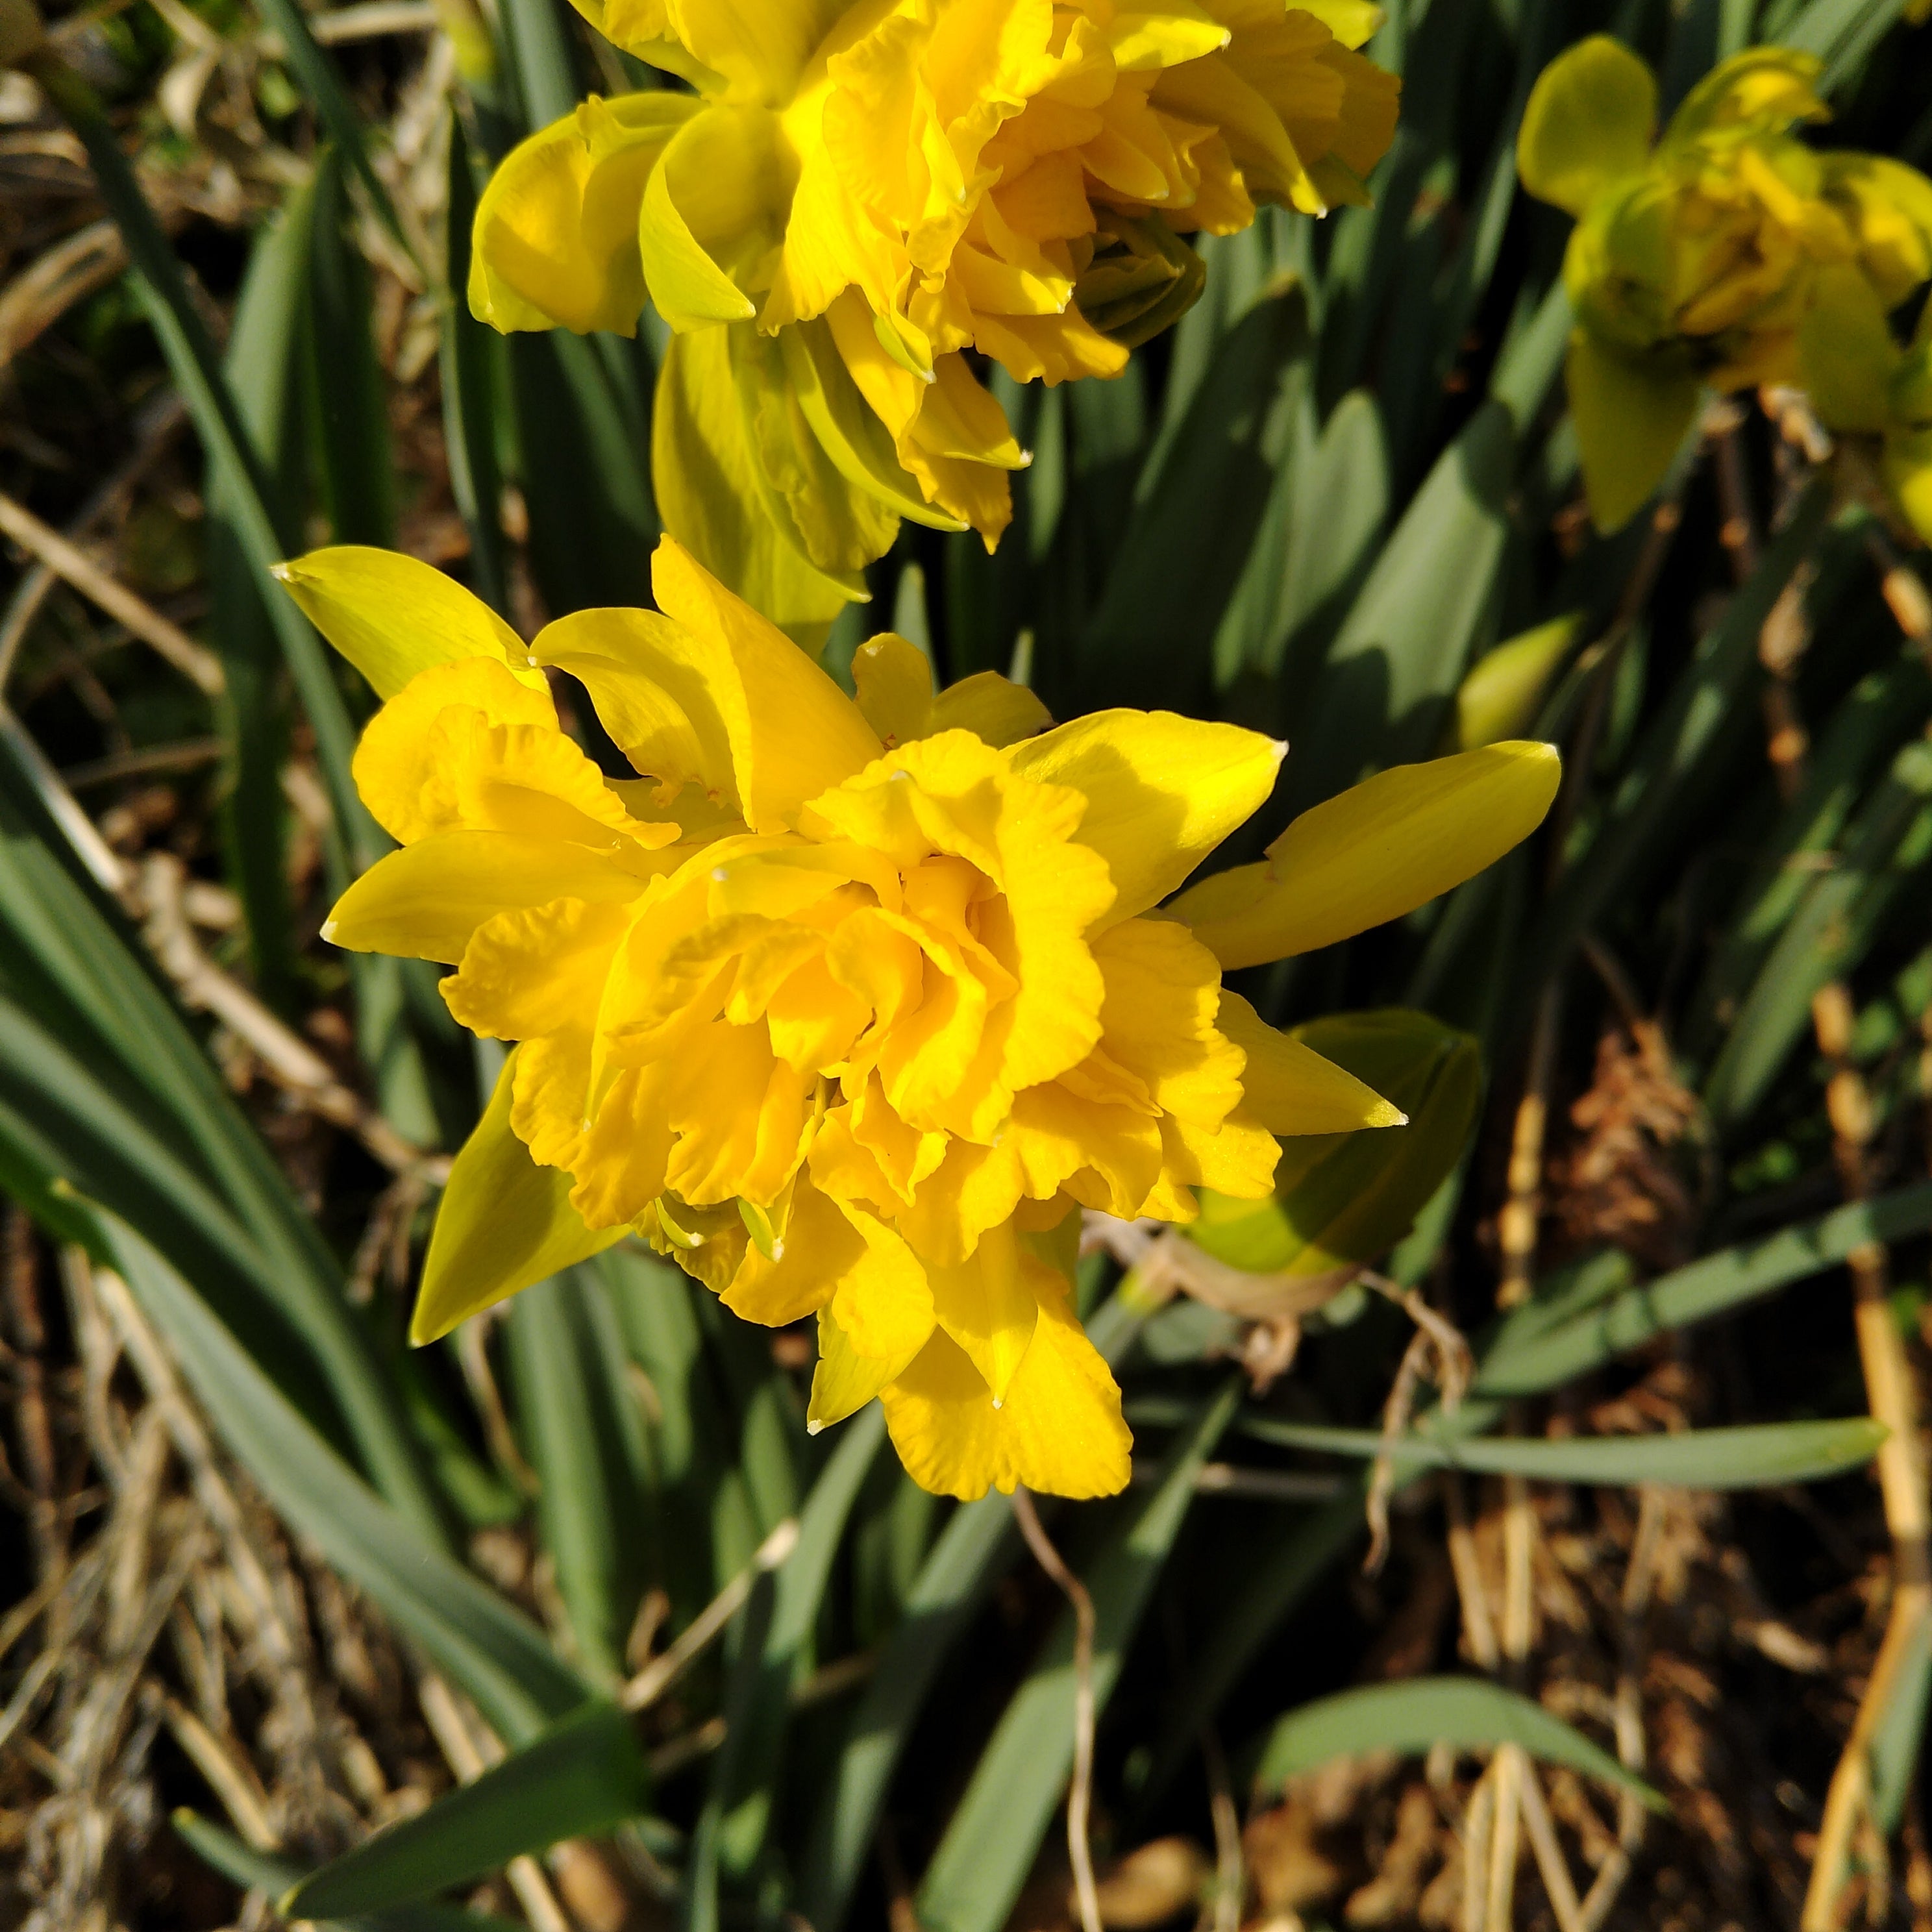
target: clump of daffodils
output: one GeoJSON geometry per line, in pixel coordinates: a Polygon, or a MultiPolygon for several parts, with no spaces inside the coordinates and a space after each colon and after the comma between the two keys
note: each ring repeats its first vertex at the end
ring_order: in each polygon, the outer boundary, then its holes
{"type": "Polygon", "coordinates": [[[888,548],[902,518],[995,542],[1011,517],[1008,473],[1027,460],[968,353],[996,362],[1020,382],[1118,374],[1132,346],[1174,318],[1198,291],[1202,266],[1182,237],[1238,231],[1268,202],[1315,214],[1366,197],[1362,182],[1392,138],[1399,83],[1357,52],[1380,16],[1360,0],[1178,0],[1149,5],[1096,0],[576,0],[580,11],[616,44],[694,89],[591,100],[511,153],[490,183],[476,214],[470,302],[497,328],[632,331],[647,298],[676,334],[661,375],[653,426],[653,475],[665,524],[709,568],[774,620],[803,634],[864,591],[860,572],[888,548]]]}
{"type": "Polygon", "coordinates": [[[1519,142],[1519,171],[1528,191],[1576,216],[1564,270],[1576,320],[1568,358],[1568,384],[1590,506],[1599,527],[1614,530],[1634,513],[1664,475],[1706,391],[1807,382],[1807,320],[1826,294],[1837,310],[1852,300],[1884,316],[1932,277],[1932,182],[1883,156],[1813,149],[1792,130],[1829,117],[1814,88],[1821,64],[1814,56],[1777,48],[1754,48],[1720,64],[1689,93],[1657,140],[1658,86],[1646,64],[1615,40],[1597,35],[1566,51],[1540,75],[1526,109],[1519,142]]]}
{"type": "Polygon", "coordinates": [[[1490,864],[1541,820],[1558,778],[1550,747],[1510,743],[1384,773],[1296,819],[1264,859],[1180,890],[1218,844],[1268,797],[1284,747],[1252,731],[1161,713],[1108,711],[1054,728],[1029,692],[984,673],[934,695],[921,654],[890,635],[861,651],[856,700],[668,538],[655,560],[658,611],[590,610],[552,622],[527,647],[489,610],[427,565],[376,550],[327,550],[284,568],[290,590],[384,698],[355,760],[362,796],[400,845],[346,892],[325,930],[336,944],[443,962],[450,1010],[476,1034],[517,1042],[485,1118],[456,1160],[433,1238],[412,1333],[419,1341],[634,1230],[754,1322],[817,1321],[820,1348],[809,1416],[824,1426],[878,1398],[905,1466],[928,1488],[964,1497],[1022,1484],[1072,1496],[1113,1492],[1127,1481],[1129,1441],[1113,1377],[1076,1321],[1069,1276],[1082,1207],[1189,1222],[1199,1188],[1250,1201],[1269,1195],[1282,1136],[1397,1127],[1402,1114],[1359,1078],[1267,1024],[1221,984],[1222,970],[1315,949],[1402,914],[1490,864]],[[574,677],[637,776],[608,778],[561,728],[545,670],[574,677]]]}

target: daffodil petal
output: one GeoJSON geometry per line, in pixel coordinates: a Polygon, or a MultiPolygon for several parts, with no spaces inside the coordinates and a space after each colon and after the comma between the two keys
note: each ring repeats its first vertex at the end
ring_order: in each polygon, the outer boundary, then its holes
{"type": "Polygon", "coordinates": [[[829,1310],[820,1309],[818,1318],[819,1357],[814,1373],[807,1413],[808,1429],[813,1432],[843,1420],[869,1402],[908,1366],[905,1360],[868,1356],[856,1350],[829,1310]]]}
{"type": "Polygon", "coordinates": [[[1224,872],[1190,890],[1168,908],[1230,970],[1315,950],[1402,915],[1482,871],[1534,830],[1548,812],[1560,780],[1560,759],[1552,746],[1514,740],[1418,765],[1394,767],[1304,813],[1274,842],[1264,862],[1224,872]]]}
{"type": "Polygon", "coordinates": [[[1245,999],[1223,990],[1217,1022],[1220,1030],[1248,1056],[1243,1076],[1244,1110],[1274,1135],[1286,1137],[1336,1133],[1406,1124],[1406,1115],[1362,1081],[1300,1042],[1267,1025],[1245,999]]]}
{"type": "Polygon", "coordinates": [[[537,1166],[510,1125],[514,1052],[506,1059],[488,1108],[454,1161],[434,1225],[410,1328],[410,1340],[417,1346],[435,1340],[475,1313],[611,1246],[629,1232],[624,1227],[590,1230],[569,1204],[570,1177],[555,1168],[537,1166]]]}
{"type": "Polygon", "coordinates": [[[1820,271],[1809,307],[1798,329],[1799,355],[1804,386],[1820,419],[1828,428],[1840,433],[1882,434],[1891,423],[1891,380],[1904,358],[1892,337],[1882,302],[1864,275],[1850,266],[1832,266],[1820,271]]]}
{"type": "Polygon", "coordinates": [[[435,834],[386,855],[346,890],[321,929],[324,940],[344,948],[457,964],[478,928],[499,913],[543,904],[560,898],[616,903],[638,897],[646,882],[596,852],[551,839],[493,831],[456,831],[435,834]]]}
{"type": "Polygon", "coordinates": [[[880,1391],[891,1437],[910,1474],[928,1491],[972,1501],[994,1487],[1008,1494],[1020,1486],[1075,1498],[1117,1494],[1130,1480],[1132,1437],[1120,1414],[1119,1391],[1109,1370],[1064,1305],[1042,1304],[1035,1336],[999,1407],[967,1353],[942,1329],[936,1331],[907,1370],[880,1391]]]}
{"type": "Polygon", "coordinates": [[[1637,56],[1609,35],[1597,34],[1569,48],[1543,70],[1532,91],[1519,131],[1516,159],[1522,184],[1530,194],[1580,217],[1612,182],[1642,170],[1648,159],[1658,117],[1658,87],[1650,69],[1637,56]]]}
{"type": "Polygon", "coordinates": [[[362,672],[380,699],[392,699],[421,671],[445,662],[488,658],[504,666],[521,683],[539,692],[546,689],[542,673],[530,664],[526,648],[515,632],[485,604],[434,566],[399,553],[363,546],[338,546],[316,550],[276,567],[274,574],[329,643],[362,672]]]}
{"type": "Polygon", "coordinates": [[[887,632],[866,641],[853,656],[852,670],[859,709],[886,747],[909,742],[928,734],[934,709],[931,662],[922,651],[898,634],[887,632]]]}
{"type": "Polygon", "coordinates": [[[970,1258],[956,1266],[934,1270],[933,1304],[939,1324],[967,1354],[988,1389],[995,1408],[1002,1406],[1036,1334],[1040,1306],[1022,1267],[1022,1253],[1010,1220],[987,1231],[970,1258]]]}
{"type": "Polygon", "coordinates": [[[741,684],[747,736],[742,750],[734,745],[740,794],[746,821],[754,831],[776,827],[791,818],[804,802],[854,775],[880,754],[883,747],[860,712],[814,661],[746,602],[729,590],[673,537],[662,542],[653,561],[652,585],[661,609],[688,634],[726,651],[741,684]]]}
{"type": "Polygon", "coordinates": [[[1698,412],[1703,388],[1696,375],[1652,368],[1603,344],[1588,330],[1580,328],[1572,334],[1566,364],[1567,387],[1592,519],[1600,532],[1611,533],[1629,521],[1663,481],[1698,412]]]}
{"type": "Polygon", "coordinates": [[[1045,705],[1031,690],[991,670],[976,673],[945,688],[932,702],[929,728],[934,731],[956,728],[969,730],[988,745],[998,748],[1012,746],[1051,729],[1054,721],[1045,705]]]}
{"type": "Polygon", "coordinates": [[[1116,710],[1091,714],[1012,748],[1011,768],[1028,778],[1077,789],[1088,800],[1077,838],[1106,860],[1117,896],[1108,918],[1117,922],[1148,909],[1178,888],[1210,852],[1266,801],[1286,747],[1256,733],[1232,725],[1202,722],[1167,713],[1116,710]]]}

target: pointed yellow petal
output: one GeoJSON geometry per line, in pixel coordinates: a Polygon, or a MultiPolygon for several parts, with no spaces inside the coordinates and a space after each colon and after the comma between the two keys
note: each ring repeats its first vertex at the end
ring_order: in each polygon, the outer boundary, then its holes
{"type": "Polygon", "coordinates": [[[904,1361],[866,1356],[856,1351],[830,1312],[821,1309],[818,1317],[819,1358],[814,1372],[807,1415],[808,1427],[813,1432],[844,1420],[872,1400],[906,1366],[904,1361]]]}
{"type": "Polygon", "coordinates": [[[1188,891],[1168,908],[1231,970],[1315,950],[1404,914],[1483,870],[1537,829],[1555,798],[1562,768],[1553,746],[1517,740],[1383,772],[1301,814],[1273,844],[1267,861],[1220,874],[1188,891]]]}
{"type": "MultiPolygon", "coordinates": [[[[778,190],[776,158],[771,151],[770,117],[755,117],[719,107],[689,121],[669,144],[644,189],[638,230],[644,277],[653,306],[673,330],[685,331],[753,318],[757,309],[695,232],[680,203],[680,192],[706,208],[738,212],[735,191],[758,195],[748,212],[761,212],[764,195],[750,176],[769,177],[772,191],[778,190]],[[764,140],[745,139],[748,130],[766,130],[764,140]]],[[[709,241],[720,224],[706,223],[709,241]]]]}
{"type": "Polygon", "coordinates": [[[748,737],[742,753],[735,746],[740,795],[747,824],[758,831],[779,827],[806,801],[843,782],[880,755],[883,747],[857,708],[811,658],[751,605],[726,588],[674,538],[666,536],[653,558],[653,588],[661,610],[693,636],[727,651],[742,687],[748,737]]]}
{"type": "Polygon", "coordinates": [[[504,664],[520,682],[540,692],[546,689],[542,673],[530,665],[525,646],[514,630],[479,599],[432,566],[396,552],[361,546],[339,546],[316,550],[277,567],[274,573],[295,601],[331,644],[362,673],[380,698],[389,700],[425,668],[454,661],[487,657],[504,664]]]}
{"type": "Polygon", "coordinates": [[[1012,748],[1012,769],[1036,780],[1073,788],[1088,800],[1076,837],[1106,859],[1118,897],[1108,918],[1114,922],[1146,910],[1178,887],[1210,850],[1254,812],[1270,794],[1285,747],[1258,734],[1231,725],[1202,722],[1167,713],[1116,710],[1083,717],[1012,748]]]}
{"type": "Polygon", "coordinates": [[[1648,160],[1657,123],[1658,87],[1650,69],[1637,56],[1608,35],[1598,34],[1573,46],[1544,69],[1532,90],[1519,133],[1516,160],[1522,184],[1531,194],[1580,217],[1602,190],[1616,180],[1642,170],[1648,160]]]}
{"type": "Polygon", "coordinates": [[[1883,304],[1865,276],[1852,267],[1835,264],[1819,272],[1810,306],[1798,330],[1802,381],[1822,422],[1838,433],[1882,434],[1891,423],[1890,386],[1903,358],[1892,337],[1883,304]]]}
{"type": "Polygon", "coordinates": [[[906,1371],[880,1391],[890,1433],[910,1475],[927,1490],[972,1501],[994,1486],[1009,1494],[1021,1484],[1042,1492],[1078,1498],[1117,1494],[1130,1480],[1132,1437],[1120,1414],[1119,1390],[1106,1364],[1082,1333],[1061,1298],[1042,1298],[1036,1334],[999,1408],[967,1353],[943,1329],[936,1331],[906,1371]]]}
{"type": "Polygon", "coordinates": [[[1223,990],[1217,1022],[1220,1029],[1248,1055],[1243,1078],[1244,1111],[1272,1133],[1282,1136],[1320,1135],[1406,1124],[1406,1115],[1365,1083],[1297,1040],[1266,1025],[1246,1000],[1223,990]]]}
{"type": "Polygon", "coordinates": [[[1588,331],[1579,328],[1571,336],[1566,365],[1568,391],[1592,519],[1600,532],[1611,533],[1629,521],[1663,481],[1697,412],[1703,390],[1696,376],[1652,367],[1600,344],[1588,331]]]}
{"type": "Polygon", "coordinates": [[[321,930],[325,940],[350,950],[374,952],[456,964],[478,928],[499,913],[541,905],[562,897],[595,902],[628,901],[644,890],[646,881],[586,848],[547,838],[492,831],[457,831],[436,834],[386,855],[343,894],[321,930]]]}
{"type": "Polygon", "coordinates": [[[859,708],[886,748],[926,736],[932,728],[934,706],[932,665],[926,654],[902,637],[890,632],[880,634],[860,646],[853,657],[852,670],[859,708]]]}
{"type": "Polygon", "coordinates": [[[417,1346],[440,1338],[471,1315],[614,1244],[628,1232],[625,1227],[590,1231],[569,1204],[570,1176],[558,1169],[537,1166],[511,1128],[514,1052],[507,1058],[484,1117],[455,1158],[434,1228],[410,1328],[410,1341],[417,1346]]]}

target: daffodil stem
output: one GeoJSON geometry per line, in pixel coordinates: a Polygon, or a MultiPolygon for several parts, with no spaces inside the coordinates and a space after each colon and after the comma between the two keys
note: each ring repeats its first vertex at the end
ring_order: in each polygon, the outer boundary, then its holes
{"type": "Polygon", "coordinates": [[[1068,1846],[1082,1932],[1102,1932],[1089,1837],[1096,1715],[1093,1679],[1093,1659],[1096,1619],[1090,1594],[1066,1564],[1043,1529],[1030,1493],[1020,1487],[1012,1498],[1015,1518],[1035,1559],[1067,1598],[1075,1617],[1075,1691],[1073,1764],[1066,1810],[1068,1846]]]}

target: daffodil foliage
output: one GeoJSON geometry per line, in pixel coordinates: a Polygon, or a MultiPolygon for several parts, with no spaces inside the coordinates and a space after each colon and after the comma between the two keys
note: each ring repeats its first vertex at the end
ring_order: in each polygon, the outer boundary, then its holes
{"type": "Polygon", "coordinates": [[[1813,56],[1770,46],[1750,50],[1718,66],[1687,94],[1654,146],[1658,89],[1648,67],[1618,42],[1600,34],[1569,49],[1540,74],[1526,108],[1517,151],[1521,178],[1531,193],[1577,217],[1564,269],[1576,320],[1567,364],[1569,393],[1592,514],[1606,530],[1627,522],[1664,477],[1705,392],[1808,382],[1815,366],[1800,344],[1822,344],[1834,386],[1857,388],[1862,418],[1885,418],[1898,432],[1897,462],[1924,466],[1929,412],[1905,378],[1896,417],[1876,400],[1904,359],[1883,328],[1883,318],[1932,277],[1932,184],[1912,168],[1881,155],[1814,149],[1793,130],[1829,117],[1815,89],[1821,63],[1813,56]],[[1834,339],[1839,317],[1877,314],[1885,354],[1867,328],[1855,350],[1834,339]]]}
{"type": "Polygon", "coordinates": [[[1000,407],[964,359],[976,351],[1022,382],[1118,375],[1132,346],[1174,319],[1199,291],[1202,266],[1181,237],[1241,230],[1264,201],[1316,213],[1366,199],[1362,182],[1392,139],[1398,83],[1357,52],[1380,16],[1362,0],[1171,0],[1147,8],[1112,0],[576,0],[580,11],[616,45],[690,86],[586,103],[512,152],[478,207],[470,300],[497,328],[633,331],[647,298],[675,334],[662,371],[653,427],[653,476],[666,524],[707,567],[772,620],[806,637],[864,590],[860,572],[889,548],[902,518],[996,542],[1011,517],[1008,472],[1026,462],[1000,407]]]}
{"type": "Polygon", "coordinates": [[[1106,711],[1054,728],[1031,693],[986,673],[934,694],[922,655],[888,634],[860,653],[856,700],[669,538],[655,560],[658,611],[590,610],[551,622],[527,648],[489,610],[429,566],[382,552],[328,550],[284,568],[288,589],[386,700],[361,740],[355,778],[372,812],[400,843],[341,898],[326,931],[337,944],[445,962],[449,1010],[476,1034],[518,1042],[484,1120],[456,1161],[433,1238],[412,1330],[419,1341],[634,1230],[754,1322],[818,1322],[811,1420],[824,1426],[879,1397],[905,1466],[927,1487],[966,1497],[1021,1484],[1072,1496],[1112,1492],[1127,1480],[1129,1440],[1112,1377],[1075,1318],[1069,1274],[1080,1208],[1190,1222],[1199,1186],[1249,1201],[1270,1194],[1282,1136],[1401,1128],[1396,1107],[1222,988],[1222,970],[1315,949],[1402,914],[1488,866],[1541,820],[1558,773],[1549,746],[1514,742],[1383,773],[1295,820],[1263,860],[1175,892],[1270,793],[1284,747],[1252,730],[1161,713],[1106,711]],[[637,776],[609,778],[562,728],[545,671],[574,679],[637,776]]]}

